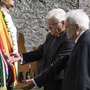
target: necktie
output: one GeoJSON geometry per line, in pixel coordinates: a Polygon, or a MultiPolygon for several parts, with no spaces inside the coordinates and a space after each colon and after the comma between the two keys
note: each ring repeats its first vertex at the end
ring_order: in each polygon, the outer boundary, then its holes
{"type": "Polygon", "coordinates": [[[48,55],[54,43],[55,43],[56,37],[52,40],[52,41],[50,45],[49,46],[48,51],[47,49],[45,56],[44,57],[45,59],[48,55]]]}

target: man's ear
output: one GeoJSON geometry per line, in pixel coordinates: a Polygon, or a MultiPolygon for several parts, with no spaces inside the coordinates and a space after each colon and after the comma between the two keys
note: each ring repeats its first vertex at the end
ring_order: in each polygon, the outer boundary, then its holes
{"type": "Polygon", "coordinates": [[[62,26],[63,24],[65,27],[66,21],[64,19],[62,22],[62,26]]]}
{"type": "Polygon", "coordinates": [[[78,36],[81,32],[81,29],[79,24],[75,24],[76,35],[77,34],[78,36]]]}
{"type": "Polygon", "coordinates": [[[66,21],[64,20],[60,23],[62,23],[62,30],[64,30],[65,29],[66,21]]]}
{"type": "Polygon", "coordinates": [[[75,24],[76,31],[77,30],[81,29],[80,28],[79,24],[75,24]]]}

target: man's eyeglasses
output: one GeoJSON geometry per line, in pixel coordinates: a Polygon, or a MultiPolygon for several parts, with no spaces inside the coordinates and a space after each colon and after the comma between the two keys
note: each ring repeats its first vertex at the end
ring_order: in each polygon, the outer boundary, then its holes
{"type": "Polygon", "coordinates": [[[52,24],[47,25],[51,28],[59,24],[60,22],[53,24],[52,24]]]}

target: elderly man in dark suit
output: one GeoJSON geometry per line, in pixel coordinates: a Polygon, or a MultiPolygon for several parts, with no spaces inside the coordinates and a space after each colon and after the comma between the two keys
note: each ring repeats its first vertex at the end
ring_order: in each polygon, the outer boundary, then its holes
{"type": "Polygon", "coordinates": [[[75,10],[73,10],[68,12],[66,15],[67,16],[66,23],[66,31],[69,39],[71,39],[76,43],[74,48],[69,58],[67,66],[65,73],[65,77],[63,83],[63,90],[90,90],[90,35],[89,22],[89,18],[85,13],[83,10],[79,9],[75,10]]]}
{"type": "Polygon", "coordinates": [[[47,18],[47,21],[48,27],[50,31],[50,32],[47,37],[46,41],[35,51],[27,52],[29,53],[24,53],[20,55],[20,54],[16,53],[12,53],[10,57],[9,58],[10,62],[13,62],[21,60],[22,59],[21,55],[22,56],[23,56],[23,64],[37,60],[40,60],[42,58],[43,62],[44,60],[43,70],[39,75],[34,78],[29,80],[25,80],[24,82],[28,83],[24,86],[22,88],[26,90],[26,89],[30,89],[35,85],[39,87],[39,88],[43,86],[45,90],[62,90],[61,87],[62,89],[63,74],[63,70],[67,62],[67,58],[68,58],[71,52],[74,45],[74,44],[71,40],[67,39],[66,33],[64,32],[65,28],[65,22],[66,18],[65,15],[65,11],[61,9],[54,9],[50,11],[49,12],[46,18],[47,18]],[[12,57],[13,55],[14,57],[14,58],[12,57]]]}

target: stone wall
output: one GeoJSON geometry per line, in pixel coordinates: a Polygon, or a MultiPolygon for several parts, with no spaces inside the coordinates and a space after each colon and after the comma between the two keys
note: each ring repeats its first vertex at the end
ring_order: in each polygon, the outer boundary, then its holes
{"type": "Polygon", "coordinates": [[[33,49],[31,48],[34,46],[36,46],[37,47],[45,41],[45,34],[46,34],[48,30],[46,22],[46,18],[45,18],[47,14],[48,11],[55,8],[61,8],[65,10],[66,11],[71,10],[69,9],[74,9],[79,8],[79,2],[81,5],[81,1],[83,0],[80,0],[80,3],[79,0],[16,0],[15,5],[15,7],[11,10],[12,12],[11,14],[14,22],[17,28],[18,34],[21,33],[24,35],[25,43],[26,50],[27,52],[33,49]]]}
{"type": "Polygon", "coordinates": [[[90,18],[90,0],[79,0],[79,8],[84,9],[90,18]]]}

